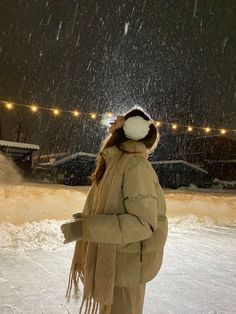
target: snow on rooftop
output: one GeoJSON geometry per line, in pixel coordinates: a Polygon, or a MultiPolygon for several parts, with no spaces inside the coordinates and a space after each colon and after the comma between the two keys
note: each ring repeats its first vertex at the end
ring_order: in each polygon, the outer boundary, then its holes
{"type": "Polygon", "coordinates": [[[167,160],[163,161],[152,161],[151,164],[176,164],[180,163],[186,165],[195,169],[204,173],[208,174],[208,172],[200,167],[183,160],[167,160]]]}
{"type": "Polygon", "coordinates": [[[25,149],[38,150],[40,149],[39,145],[26,143],[16,142],[10,141],[0,140],[0,148],[1,146],[4,147],[18,148],[25,149]]]}
{"type": "Polygon", "coordinates": [[[77,153],[71,155],[67,157],[61,159],[57,161],[53,164],[53,166],[57,166],[65,162],[73,161],[75,159],[82,156],[88,156],[86,157],[96,158],[97,155],[92,153],[81,152],[77,152],[77,153]]]}

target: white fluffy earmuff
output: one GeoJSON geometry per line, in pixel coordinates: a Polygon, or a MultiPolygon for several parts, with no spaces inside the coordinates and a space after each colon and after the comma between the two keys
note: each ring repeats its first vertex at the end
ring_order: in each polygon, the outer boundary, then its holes
{"type": "Polygon", "coordinates": [[[123,128],[126,137],[130,139],[137,140],[141,140],[139,139],[145,138],[149,131],[150,130],[149,127],[153,122],[149,120],[146,120],[139,116],[136,116],[128,118],[124,123],[123,128]]]}

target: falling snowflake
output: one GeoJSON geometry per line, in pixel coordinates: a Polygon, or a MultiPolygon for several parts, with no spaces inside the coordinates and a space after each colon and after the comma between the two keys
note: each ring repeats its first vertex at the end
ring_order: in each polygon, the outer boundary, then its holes
{"type": "Polygon", "coordinates": [[[126,36],[128,32],[129,24],[129,22],[126,22],[125,25],[124,32],[124,36],[126,36]]]}

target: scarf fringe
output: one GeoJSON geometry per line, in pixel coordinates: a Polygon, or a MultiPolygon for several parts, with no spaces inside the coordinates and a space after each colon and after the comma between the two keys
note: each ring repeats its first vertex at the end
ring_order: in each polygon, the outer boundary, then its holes
{"type": "Polygon", "coordinates": [[[111,312],[111,305],[103,305],[100,303],[96,301],[90,296],[88,297],[84,297],[82,301],[82,303],[80,307],[79,314],[110,314],[111,312]],[[84,313],[83,311],[84,309],[84,313]]]}
{"type": "Polygon", "coordinates": [[[71,268],[69,275],[68,284],[66,294],[67,301],[69,302],[71,298],[71,293],[73,286],[74,288],[74,292],[73,296],[77,299],[79,298],[79,281],[80,279],[83,283],[83,277],[84,279],[82,272],[80,273],[78,272],[76,264],[75,266],[74,264],[71,268]]]}
{"type": "Polygon", "coordinates": [[[89,298],[85,298],[84,296],[82,303],[80,307],[79,314],[98,314],[99,304],[99,303],[94,300],[93,299],[91,296],[89,298]],[[85,305],[85,309],[84,312],[82,312],[84,308],[85,305]]]}

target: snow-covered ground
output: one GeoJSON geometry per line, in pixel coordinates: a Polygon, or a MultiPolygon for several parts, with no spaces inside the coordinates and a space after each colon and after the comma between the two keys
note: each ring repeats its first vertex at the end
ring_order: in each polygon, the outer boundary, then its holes
{"type": "MultiPolygon", "coordinates": [[[[145,301],[144,314],[162,314],[171,313],[175,314],[204,313],[236,313],[236,193],[220,193],[178,190],[166,190],[166,194],[170,230],[165,252],[165,256],[162,270],[156,278],[148,284],[145,301]]],[[[0,313],[20,313],[51,314],[78,313],[78,304],[74,301],[68,304],[64,298],[69,270],[73,249],[73,244],[63,245],[61,233],[59,228],[63,220],[71,218],[71,214],[82,209],[88,189],[87,187],[68,187],[53,185],[22,184],[9,186],[0,186],[0,313]]]]}

